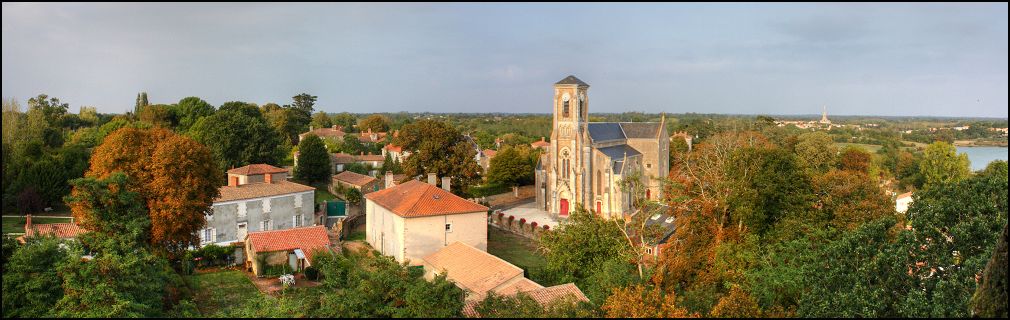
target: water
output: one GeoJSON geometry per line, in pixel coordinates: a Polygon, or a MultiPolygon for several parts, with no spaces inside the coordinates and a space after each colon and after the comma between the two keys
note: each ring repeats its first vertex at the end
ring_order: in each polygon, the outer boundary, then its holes
{"type": "Polygon", "coordinates": [[[971,169],[975,171],[983,169],[993,160],[1001,160],[1008,161],[1008,147],[956,147],[959,154],[960,153],[964,153],[968,155],[971,165],[971,169]]]}

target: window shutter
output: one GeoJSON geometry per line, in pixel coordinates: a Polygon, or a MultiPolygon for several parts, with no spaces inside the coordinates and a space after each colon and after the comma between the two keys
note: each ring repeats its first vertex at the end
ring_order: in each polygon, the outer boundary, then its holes
{"type": "Polygon", "coordinates": [[[215,242],[216,244],[216,237],[217,233],[216,232],[216,228],[210,228],[211,236],[211,242],[215,242]]]}

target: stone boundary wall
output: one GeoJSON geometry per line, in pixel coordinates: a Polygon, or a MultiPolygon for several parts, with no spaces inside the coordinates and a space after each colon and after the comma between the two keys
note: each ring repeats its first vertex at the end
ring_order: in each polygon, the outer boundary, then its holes
{"type": "Polygon", "coordinates": [[[543,234],[547,232],[551,232],[550,227],[546,225],[540,225],[535,221],[528,221],[524,218],[517,218],[512,215],[505,214],[500,210],[495,210],[488,216],[488,225],[535,241],[539,241],[543,234]]]}

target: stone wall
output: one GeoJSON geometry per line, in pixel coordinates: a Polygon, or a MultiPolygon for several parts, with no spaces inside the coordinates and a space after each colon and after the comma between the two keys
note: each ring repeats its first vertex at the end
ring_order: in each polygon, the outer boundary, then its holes
{"type": "Polygon", "coordinates": [[[488,216],[488,225],[529,239],[538,241],[545,232],[550,232],[548,225],[540,225],[534,221],[527,221],[523,218],[517,218],[511,215],[505,214],[498,210],[497,210],[488,216]]]}

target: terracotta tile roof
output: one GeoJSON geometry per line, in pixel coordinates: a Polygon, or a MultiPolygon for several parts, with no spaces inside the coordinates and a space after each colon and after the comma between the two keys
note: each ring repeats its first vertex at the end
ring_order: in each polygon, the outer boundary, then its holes
{"type": "Polygon", "coordinates": [[[394,187],[367,194],[365,198],[372,201],[381,206],[402,217],[412,217],[481,212],[486,212],[488,208],[484,206],[471,202],[442,189],[417,180],[413,180],[398,185],[394,187]]]}
{"type": "Polygon", "coordinates": [[[583,301],[588,302],[589,300],[579,288],[573,283],[564,284],[550,287],[536,289],[529,291],[523,291],[542,305],[547,305],[553,302],[569,296],[576,301],[583,301]]]}
{"type": "Polygon", "coordinates": [[[499,289],[495,290],[495,293],[503,295],[512,295],[521,292],[525,292],[538,289],[545,288],[537,283],[531,280],[526,278],[522,278],[522,279],[499,289]]]}
{"type": "Polygon", "coordinates": [[[403,147],[395,145],[391,144],[387,144],[384,148],[385,149],[392,152],[401,152],[403,147]]]}
{"type": "Polygon", "coordinates": [[[273,166],[266,164],[253,164],[245,166],[239,168],[235,168],[227,171],[227,173],[231,174],[248,175],[253,175],[271,173],[284,173],[288,172],[284,169],[273,166]]]}
{"type": "Polygon", "coordinates": [[[439,273],[443,271],[447,271],[447,277],[453,281],[459,286],[467,290],[472,294],[467,297],[482,297],[489,291],[500,285],[517,277],[523,278],[523,270],[499,258],[461,242],[456,242],[422,259],[426,265],[432,267],[434,272],[439,273]]]}
{"type": "Polygon", "coordinates": [[[336,153],[332,154],[331,159],[335,164],[347,164],[351,163],[356,162],[355,157],[352,155],[344,153],[336,153]]]}
{"type": "Polygon", "coordinates": [[[550,146],[550,142],[547,142],[543,140],[539,141],[538,141],[531,143],[532,148],[533,147],[548,147],[550,146]]]}
{"type": "Polygon", "coordinates": [[[75,238],[80,234],[86,232],[86,230],[73,223],[52,223],[50,224],[32,224],[30,228],[26,227],[24,237],[29,237],[43,235],[52,235],[62,239],[68,239],[75,238]]]}
{"type": "Polygon", "coordinates": [[[304,137],[308,134],[313,134],[321,138],[331,138],[329,137],[338,138],[342,138],[346,133],[342,131],[340,127],[334,128],[322,128],[314,129],[308,132],[301,134],[300,137],[304,137]]]}
{"type": "Polygon", "coordinates": [[[300,249],[310,257],[310,252],[318,250],[326,250],[331,244],[325,226],[314,226],[310,227],[305,227],[281,230],[262,231],[252,232],[249,233],[246,240],[250,243],[250,247],[256,252],[264,252],[300,249]]]}
{"type": "Polygon", "coordinates": [[[360,155],[356,157],[357,161],[384,161],[385,157],[381,154],[371,155],[365,154],[367,155],[360,155]]]}
{"type": "Polygon", "coordinates": [[[360,142],[373,142],[371,143],[383,141],[388,134],[385,132],[360,132],[358,137],[360,142]],[[370,136],[373,134],[375,135],[375,140],[370,136]]]}
{"type": "Polygon", "coordinates": [[[377,180],[376,178],[370,176],[364,175],[349,171],[344,171],[340,173],[333,176],[332,179],[334,182],[338,181],[350,184],[356,186],[363,186],[367,184],[377,180]]]}
{"type": "Polygon", "coordinates": [[[497,151],[489,149],[484,149],[483,152],[484,156],[490,158],[494,157],[496,155],[497,151]]]}
{"type": "Polygon", "coordinates": [[[901,194],[896,197],[896,199],[910,198],[912,196],[913,192],[907,192],[902,194],[901,194]]]}
{"type": "Polygon", "coordinates": [[[213,202],[222,202],[236,200],[249,199],[310,191],[316,190],[312,187],[288,181],[275,181],[272,183],[253,183],[236,186],[223,186],[219,188],[220,196],[213,202]]]}
{"type": "MultiPolygon", "coordinates": [[[[563,301],[567,296],[574,301],[582,301],[589,302],[588,298],[572,283],[555,286],[546,288],[542,287],[527,291],[521,291],[528,295],[537,302],[543,306],[547,306],[556,301],[563,301]]],[[[463,311],[464,316],[473,318],[481,316],[476,310],[477,304],[478,306],[481,300],[470,300],[465,303],[463,311]]]]}

